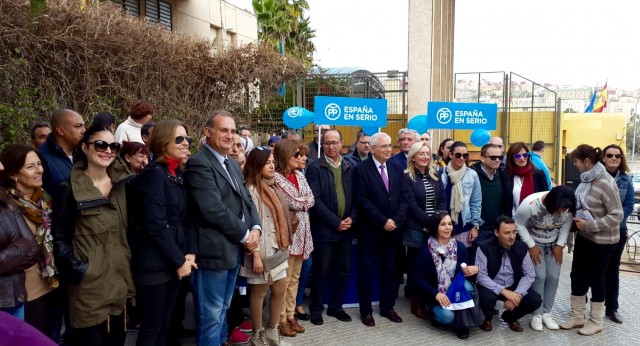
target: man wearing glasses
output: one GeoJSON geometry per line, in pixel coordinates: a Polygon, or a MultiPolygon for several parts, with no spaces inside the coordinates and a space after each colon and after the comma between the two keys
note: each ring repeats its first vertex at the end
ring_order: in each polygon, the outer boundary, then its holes
{"type": "MultiPolygon", "coordinates": [[[[503,158],[502,150],[497,144],[485,144],[481,149],[481,161],[474,164],[470,167],[478,174],[482,195],[482,206],[481,217],[485,222],[480,226],[478,234],[477,242],[492,238],[496,226],[495,221],[498,216],[503,215],[510,215],[511,207],[507,198],[504,197],[508,195],[508,180],[505,171],[500,168],[500,164],[503,158]]],[[[475,254],[469,257],[475,258],[475,254]]]]}
{"type": "MultiPolygon", "coordinates": [[[[309,149],[307,156],[308,158],[308,164],[319,158],[318,151],[318,147],[320,139],[324,133],[325,133],[330,129],[330,125],[314,125],[314,140],[307,145],[309,149]]],[[[324,149],[320,148],[320,154],[322,155],[324,149]]]]}
{"type": "Polygon", "coordinates": [[[353,167],[357,166],[360,162],[368,158],[370,151],[371,151],[369,143],[371,137],[367,135],[361,130],[358,134],[357,141],[355,146],[355,150],[354,150],[349,154],[344,157],[350,164],[353,167]]]}
{"type": "Polygon", "coordinates": [[[504,170],[506,167],[506,155],[504,155],[505,149],[504,143],[501,137],[492,137],[489,142],[489,144],[493,144],[497,145],[500,149],[503,156],[503,158],[501,161],[500,165],[500,169],[504,170]]]}
{"type": "MultiPolygon", "coordinates": [[[[476,171],[467,167],[467,161],[469,157],[467,146],[464,142],[457,141],[452,144],[449,152],[450,160],[442,173],[441,177],[447,197],[450,214],[454,224],[454,228],[455,238],[469,248],[477,238],[479,228],[483,222],[481,217],[482,201],[482,195],[479,178],[476,171]]],[[[469,262],[475,262],[471,256],[469,262]]]]}

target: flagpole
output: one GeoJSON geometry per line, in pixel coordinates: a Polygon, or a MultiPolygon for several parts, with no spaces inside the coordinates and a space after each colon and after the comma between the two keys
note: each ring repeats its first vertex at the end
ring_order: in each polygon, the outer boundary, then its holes
{"type": "Polygon", "coordinates": [[[632,152],[632,170],[635,170],[634,164],[635,162],[635,146],[637,138],[637,134],[636,130],[638,111],[638,101],[640,101],[640,94],[637,99],[636,106],[634,109],[633,121],[634,121],[633,133],[632,152]]]}

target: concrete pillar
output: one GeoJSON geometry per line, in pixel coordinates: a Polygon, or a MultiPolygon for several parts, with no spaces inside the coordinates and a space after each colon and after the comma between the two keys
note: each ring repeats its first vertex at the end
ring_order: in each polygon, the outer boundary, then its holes
{"type": "MultiPolygon", "coordinates": [[[[409,8],[408,77],[408,118],[421,114],[426,114],[427,101],[453,101],[453,56],[455,5],[455,0],[409,0],[409,8]]],[[[451,136],[451,131],[432,131],[434,147],[443,139],[451,136]]]]}

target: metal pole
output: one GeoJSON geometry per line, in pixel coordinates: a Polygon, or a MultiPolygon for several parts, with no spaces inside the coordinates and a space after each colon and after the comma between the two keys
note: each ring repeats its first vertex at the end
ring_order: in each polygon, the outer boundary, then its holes
{"type": "Polygon", "coordinates": [[[638,101],[640,101],[640,94],[637,99],[636,106],[634,110],[633,120],[634,124],[633,130],[632,149],[632,156],[631,160],[632,164],[632,169],[635,170],[635,166],[634,168],[633,165],[635,162],[635,146],[637,138],[636,126],[637,122],[638,110],[637,111],[638,105],[638,101]]]}

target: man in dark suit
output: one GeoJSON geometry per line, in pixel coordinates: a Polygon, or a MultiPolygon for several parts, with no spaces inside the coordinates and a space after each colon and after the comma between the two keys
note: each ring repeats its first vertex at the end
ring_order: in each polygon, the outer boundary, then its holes
{"type": "Polygon", "coordinates": [[[311,313],[310,320],[312,324],[323,325],[322,313],[324,309],[323,300],[325,283],[329,281],[329,297],[327,315],[344,322],[351,322],[351,318],[342,308],[345,292],[349,282],[352,240],[353,236],[352,226],[355,216],[355,208],[353,208],[353,188],[352,177],[353,169],[348,162],[340,155],[344,138],[339,130],[330,130],[321,136],[324,155],[310,165],[306,172],[307,180],[315,199],[315,206],[309,210],[314,247],[311,280],[311,292],[309,308],[311,313]]]}
{"type": "Polygon", "coordinates": [[[197,341],[199,345],[216,345],[227,344],[227,332],[226,314],[229,307],[240,265],[242,250],[256,251],[261,233],[258,212],[243,184],[243,177],[239,166],[235,161],[227,158],[227,154],[234,143],[235,123],[230,113],[222,110],[212,112],[208,119],[205,129],[206,142],[204,147],[188,161],[184,177],[188,196],[188,253],[196,255],[197,270],[193,270],[192,285],[196,314],[196,325],[197,341]]]}
{"type": "Polygon", "coordinates": [[[359,302],[362,323],[369,327],[375,326],[375,322],[372,316],[372,282],[374,274],[375,262],[380,261],[380,314],[393,322],[399,323],[403,321],[393,309],[397,292],[397,281],[396,264],[397,244],[401,239],[400,229],[406,215],[407,201],[405,189],[402,183],[403,170],[400,166],[388,161],[392,150],[391,139],[386,133],[376,133],[371,138],[372,158],[361,162],[354,170],[354,196],[358,196],[356,202],[359,222],[358,226],[360,251],[359,271],[359,302]]]}

